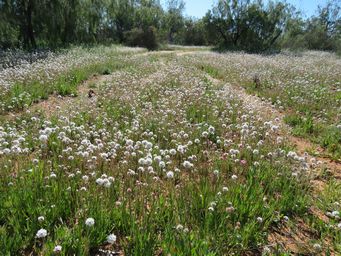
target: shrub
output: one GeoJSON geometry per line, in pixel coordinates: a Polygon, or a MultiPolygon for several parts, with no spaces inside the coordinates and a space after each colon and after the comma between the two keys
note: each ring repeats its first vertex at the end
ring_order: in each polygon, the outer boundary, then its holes
{"type": "Polygon", "coordinates": [[[135,46],[144,47],[148,49],[149,50],[154,50],[158,48],[158,42],[156,34],[156,30],[154,26],[149,26],[149,27],[145,29],[139,28],[135,28],[125,33],[125,41],[128,46],[135,46]]]}

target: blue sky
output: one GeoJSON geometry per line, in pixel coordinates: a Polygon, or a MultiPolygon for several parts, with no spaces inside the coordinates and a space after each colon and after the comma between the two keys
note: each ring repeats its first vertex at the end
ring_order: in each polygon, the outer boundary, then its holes
{"type": "MultiPolygon", "coordinates": [[[[186,8],[185,13],[186,15],[200,18],[206,14],[207,10],[211,9],[213,3],[218,2],[215,0],[184,0],[186,4],[186,8]]],[[[318,5],[323,5],[328,1],[326,0],[287,0],[287,2],[292,4],[297,7],[296,8],[300,10],[308,16],[308,17],[314,14],[317,9],[318,5]]]]}

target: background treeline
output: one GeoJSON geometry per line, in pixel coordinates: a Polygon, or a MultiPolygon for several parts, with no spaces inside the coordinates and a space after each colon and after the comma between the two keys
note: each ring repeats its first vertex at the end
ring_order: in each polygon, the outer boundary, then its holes
{"type": "Polygon", "coordinates": [[[188,45],[214,45],[221,49],[242,50],[250,52],[259,52],[284,48],[299,49],[312,49],[336,51],[341,51],[341,33],[340,4],[338,0],[330,1],[324,6],[320,6],[315,16],[305,19],[302,14],[296,11],[294,7],[284,2],[278,1],[274,2],[257,0],[220,0],[207,13],[202,19],[195,19],[184,16],[185,3],[181,0],[169,0],[163,7],[159,0],[0,0],[0,48],[20,48],[27,49],[64,47],[73,44],[112,43],[121,43],[133,46],[142,46],[155,50],[161,43],[168,43],[188,45]]]}

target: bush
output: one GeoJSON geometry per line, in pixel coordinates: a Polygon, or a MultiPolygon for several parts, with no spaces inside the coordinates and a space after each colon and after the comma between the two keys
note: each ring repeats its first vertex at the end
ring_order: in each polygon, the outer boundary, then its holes
{"type": "Polygon", "coordinates": [[[18,45],[17,38],[19,37],[19,33],[17,29],[17,28],[11,26],[10,23],[2,22],[0,22],[0,48],[6,49],[9,48],[13,48],[18,47],[18,45]]]}
{"type": "Polygon", "coordinates": [[[158,48],[158,42],[156,34],[156,30],[154,26],[149,26],[149,27],[145,29],[139,28],[135,28],[125,33],[125,41],[128,46],[135,46],[144,47],[148,49],[149,50],[154,50],[158,48]]]}

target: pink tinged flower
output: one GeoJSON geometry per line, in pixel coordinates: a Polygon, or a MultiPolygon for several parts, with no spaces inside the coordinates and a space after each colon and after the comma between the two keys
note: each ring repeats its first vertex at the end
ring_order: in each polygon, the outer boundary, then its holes
{"type": "Polygon", "coordinates": [[[235,208],[231,206],[230,206],[226,208],[226,212],[229,213],[230,213],[234,212],[235,208]]]}
{"type": "Polygon", "coordinates": [[[53,252],[58,253],[60,253],[62,250],[62,246],[61,245],[57,245],[57,247],[56,245],[53,251],[53,252]]]}

